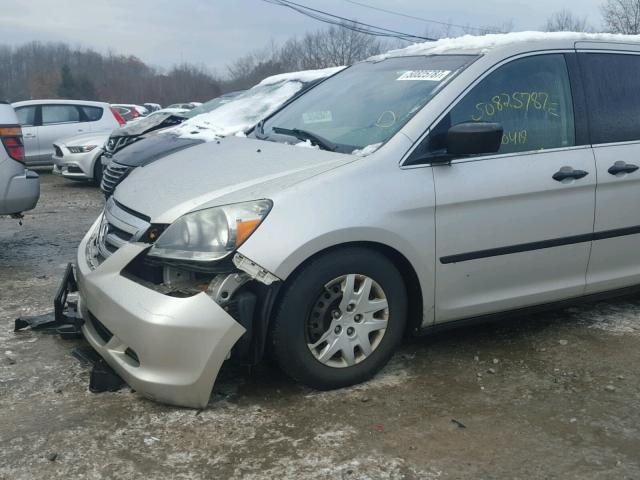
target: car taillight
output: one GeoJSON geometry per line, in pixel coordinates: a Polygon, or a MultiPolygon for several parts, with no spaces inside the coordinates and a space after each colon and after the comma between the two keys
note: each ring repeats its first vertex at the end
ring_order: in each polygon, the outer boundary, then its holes
{"type": "Polygon", "coordinates": [[[24,162],[24,147],[22,137],[22,132],[20,127],[0,127],[0,139],[9,156],[16,161],[24,162]]]}
{"type": "Polygon", "coordinates": [[[127,122],[124,119],[117,110],[112,107],[111,110],[112,113],[114,117],[119,124],[119,125],[123,125],[127,122]]]}

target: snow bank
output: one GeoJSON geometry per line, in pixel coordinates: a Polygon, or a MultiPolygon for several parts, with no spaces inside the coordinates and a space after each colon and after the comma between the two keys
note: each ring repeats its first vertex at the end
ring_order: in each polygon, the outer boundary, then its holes
{"type": "Polygon", "coordinates": [[[400,49],[392,50],[386,53],[368,58],[369,61],[377,61],[392,57],[435,54],[441,54],[460,50],[484,53],[494,48],[517,42],[533,42],[545,40],[570,40],[574,41],[587,40],[596,40],[618,42],[640,42],[640,35],[631,35],[596,33],[559,32],[547,32],[525,31],[502,34],[489,34],[481,36],[468,35],[452,38],[447,38],[432,42],[419,43],[400,49]]]}
{"type": "Polygon", "coordinates": [[[184,138],[192,138],[207,141],[213,141],[221,137],[236,134],[253,126],[261,120],[275,111],[284,103],[301,90],[304,83],[327,77],[339,71],[344,67],[296,72],[272,76],[265,79],[257,85],[210,112],[201,114],[187,120],[180,125],[166,130],[162,133],[174,134],[184,138]]]}

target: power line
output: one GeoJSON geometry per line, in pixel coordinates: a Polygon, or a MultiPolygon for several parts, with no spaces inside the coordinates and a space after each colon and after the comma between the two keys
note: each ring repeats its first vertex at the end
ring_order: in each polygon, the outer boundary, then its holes
{"type": "Polygon", "coordinates": [[[319,21],[344,28],[364,34],[382,37],[392,37],[407,41],[432,41],[436,39],[406,33],[353,20],[291,1],[287,0],[263,0],[264,2],[289,8],[299,13],[319,21]]]}
{"type": "Polygon", "coordinates": [[[299,13],[320,21],[352,30],[371,35],[400,38],[407,41],[418,40],[434,40],[429,38],[405,33],[376,26],[353,20],[300,4],[287,0],[262,0],[268,3],[287,7],[299,13]]]}
{"type": "Polygon", "coordinates": [[[476,27],[465,25],[457,24],[430,19],[425,18],[390,10],[383,8],[370,5],[366,4],[353,0],[343,0],[343,1],[366,8],[402,17],[445,26],[478,31],[479,32],[485,32],[490,29],[485,28],[481,27],[476,27]]]}

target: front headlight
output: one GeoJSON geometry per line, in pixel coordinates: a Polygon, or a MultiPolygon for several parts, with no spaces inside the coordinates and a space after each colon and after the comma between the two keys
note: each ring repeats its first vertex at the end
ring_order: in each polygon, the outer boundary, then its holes
{"type": "Polygon", "coordinates": [[[209,262],[221,259],[237,249],[255,230],[270,211],[273,203],[269,200],[254,201],[215,207],[188,213],[177,220],[164,231],[149,251],[148,255],[168,259],[209,262]]]}
{"type": "Polygon", "coordinates": [[[88,145],[84,146],[67,146],[68,150],[72,153],[86,153],[91,151],[98,147],[96,146],[98,145],[88,145]]]}

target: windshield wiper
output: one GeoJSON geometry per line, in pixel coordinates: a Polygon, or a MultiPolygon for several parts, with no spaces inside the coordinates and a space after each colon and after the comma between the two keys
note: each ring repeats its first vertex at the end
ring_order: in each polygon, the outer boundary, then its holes
{"type": "Polygon", "coordinates": [[[308,131],[299,129],[290,129],[278,127],[273,127],[272,129],[274,133],[292,136],[303,141],[308,140],[313,144],[324,150],[335,152],[338,147],[337,145],[327,139],[308,131]]]}

